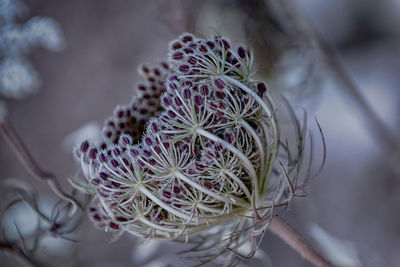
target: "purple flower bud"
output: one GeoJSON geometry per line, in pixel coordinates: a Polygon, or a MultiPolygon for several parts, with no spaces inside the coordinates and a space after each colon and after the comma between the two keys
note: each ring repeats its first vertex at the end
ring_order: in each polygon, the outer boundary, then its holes
{"type": "Polygon", "coordinates": [[[131,155],[135,157],[137,157],[139,155],[139,151],[137,150],[138,149],[132,148],[130,150],[131,155]]]}
{"type": "Polygon", "coordinates": [[[152,154],[151,151],[147,150],[143,150],[143,152],[144,156],[148,158],[151,157],[152,154]]]}
{"type": "Polygon", "coordinates": [[[153,143],[152,139],[149,137],[145,137],[144,142],[145,140],[145,143],[149,146],[151,146],[153,143]]]}
{"type": "Polygon", "coordinates": [[[164,190],[163,192],[163,196],[166,198],[171,198],[172,195],[171,192],[164,190]]]}
{"type": "Polygon", "coordinates": [[[157,216],[154,217],[154,220],[156,223],[160,223],[164,218],[163,214],[159,213],[158,212],[157,216]]]}
{"type": "Polygon", "coordinates": [[[115,230],[118,230],[119,229],[119,225],[115,224],[117,223],[111,222],[109,223],[109,227],[115,230]]]}
{"type": "Polygon", "coordinates": [[[182,147],[182,151],[188,153],[189,152],[189,148],[188,144],[184,144],[182,147]]]}
{"type": "Polygon", "coordinates": [[[200,106],[204,103],[203,98],[199,95],[195,95],[194,97],[194,101],[196,105],[196,106],[200,106]]]}
{"type": "Polygon", "coordinates": [[[193,41],[193,37],[190,35],[186,35],[182,36],[182,42],[186,43],[191,42],[193,41]]]}
{"type": "Polygon", "coordinates": [[[191,97],[191,91],[187,88],[183,90],[185,91],[183,92],[185,100],[186,99],[190,99],[191,97]]]}
{"type": "Polygon", "coordinates": [[[237,50],[239,57],[243,59],[246,57],[246,51],[244,47],[240,46],[239,46],[237,50]]]}
{"type": "Polygon", "coordinates": [[[183,64],[178,67],[179,71],[183,72],[181,73],[185,73],[189,72],[190,68],[190,66],[185,64],[183,64]]]}
{"type": "Polygon", "coordinates": [[[194,52],[195,51],[191,48],[188,47],[183,49],[186,54],[193,54],[194,52]]]}
{"type": "Polygon", "coordinates": [[[172,82],[173,81],[178,80],[176,75],[172,75],[168,77],[168,81],[172,82]]]}
{"type": "Polygon", "coordinates": [[[172,59],[175,60],[179,61],[184,59],[184,53],[181,51],[176,51],[178,52],[174,52],[171,56],[172,59]]]}
{"type": "Polygon", "coordinates": [[[218,89],[222,90],[225,89],[226,86],[223,80],[219,78],[217,78],[214,80],[214,84],[218,89]]]}
{"type": "Polygon", "coordinates": [[[164,142],[163,145],[165,148],[166,149],[168,149],[170,145],[168,142],[164,142]]]}
{"type": "Polygon", "coordinates": [[[199,163],[195,163],[195,168],[199,171],[201,172],[204,171],[205,166],[203,164],[199,163]]]}
{"type": "Polygon", "coordinates": [[[199,51],[203,53],[207,53],[208,51],[207,47],[204,45],[200,45],[199,47],[199,51]]]}
{"type": "Polygon", "coordinates": [[[142,91],[146,91],[147,89],[147,87],[145,85],[141,84],[139,84],[138,87],[138,89],[142,91]]]}
{"type": "Polygon", "coordinates": [[[91,150],[90,148],[89,154],[89,158],[93,160],[96,159],[97,154],[97,150],[96,148],[92,148],[91,150]]]}
{"type": "Polygon", "coordinates": [[[209,189],[212,189],[213,187],[211,183],[207,181],[205,183],[204,181],[204,186],[209,189]]]}
{"type": "Polygon", "coordinates": [[[219,119],[219,123],[223,124],[228,122],[228,119],[226,117],[222,117],[219,119]]]}
{"type": "Polygon", "coordinates": [[[124,115],[124,110],[120,109],[118,110],[117,110],[116,114],[118,118],[122,118],[124,115]]]}
{"type": "Polygon", "coordinates": [[[130,164],[129,161],[125,158],[122,158],[123,163],[127,166],[131,165],[130,164]]]}
{"type": "Polygon", "coordinates": [[[179,187],[175,186],[173,188],[174,193],[178,195],[181,193],[181,189],[179,187]]]}
{"type": "Polygon", "coordinates": [[[111,165],[115,168],[119,166],[118,160],[117,162],[115,159],[112,159],[111,161],[111,165]]]}
{"type": "Polygon", "coordinates": [[[171,119],[172,117],[172,119],[176,117],[176,115],[174,111],[172,110],[168,110],[168,114],[171,119]]]}
{"type": "Polygon", "coordinates": [[[187,60],[188,63],[192,65],[195,65],[197,63],[197,59],[195,57],[191,56],[189,56],[187,60]]]}
{"type": "Polygon", "coordinates": [[[232,143],[233,142],[233,138],[231,134],[231,133],[226,132],[224,135],[224,140],[228,142],[228,143],[232,143]]]}
{"type": "Polygon", "coordinates": [[[206,42],[207,46],[211,49],[214,49],[215,45],[216,44],[212,41],[208,41],[206,42]]]}
{"type": "Polygon", "coordinates": [[[173,82],[171,82],[168,84],[169,88],[169,89],[173,90],[177,90],[178,88],[177,84],[173,82]]]}
{"type": "Polygon", "coordinates": [[[166,106],[170,106],[172,103],[169,97],[168,96],[164,96],[162,99],[163,104],[166,106]]]}
{"type": "Polygon", "coordinates": [[[91,180],[91,184],[95,185],[95,186],[100,184],[101,182],[101,180],[97,178],[95,178],[91,180]]]}
{"type": "Polygon", "coordinates": [[[161,62],[161,65],[164,69],[168,70],[169,69],[169,65],[165,62],[161,62]]]}
{"type": "Polygon", "coordinates": [[[249,96],[244,96],[242,99],[244,104],[247,105],[249,101],[249,96]]]}
{"type": "Polygon", "coordinates": [[[103,163],[107,162],[107,158],[105,154],[104,153],[100,153],[99,156],[100,163],[101,162],[103,163]]]}
{"type": "Polygon", "coordinates": [[[226,50],[230,48],[230,46],[229,42],[225,39],[221,39],[220,42],[221,40],[222,45],[226,50]]]}
{"type": "Polygon", "coordinates": [[[160,147],[159,146],[155,146],[154,149],[157,154],[160,154],[162,152],[160,147]]]}
{"type": "MultiPolygon", "coordinates": [[[[181,116],[185,116],[185,111],[184,113],[183,109],[180,108],[179,107],[178,112],[181,116]]],[[[176,120],[180,123],[182,123],[182,121],[180,120],[176,120]]]]}
{"type": "Polygon", "coordinates": [[[112,134],[112,132],[111,131],[107,131],[106,130],[105,135],[107,138],[111,138],[112,134]]]}
{"type": "Polygon", "coordinates": [[[114,147],[113,152],[113,154],[117,157],[121,155],[121,151],[118,147],[114,147]]]}
{"type": "Polygon", "coordinates": [[[184,82],[183,81],[183,85],[187,87],[192,87],[193,85],[194,84],[190,81],[188,80],[184,82]]]}
{"type": "Polygon", "coordinates": [[[95,214],[91,217],[96,221],[101,221],[101,219],[100,215],[96,213],[97,214],[95,214]]]}
{"type": "Polygon", "coordinates": [[[156,122],[152,122],[150,125],[152,130],[154,133],[158,133],[159,132],[159,128],[156,122]]]}
{"type": "Polygon", "coordinates": [[[100,172],[99,175],[100,178],[104,180],[107,180],[109,176],[108,174],[104,172],[100,172]]]}
{"type": "Polygon", "coordinates": [[[183,104],[181,100],[179,99],[181,98],[176,97],[175,96],[174,101],[177,106],[181,106],[183,104]]]}
{"type": "Polygon", "coordinates": [[[142,167],[146,166],[145,165],[141,160],[138,160],[137,163],[142,167]]]}
{"type": "Polygon", "coordinates": [[[181,43],[177,41],[178,42],[174,42],[171,46],[171,47],[173,50],[177,50],[181,48],[182,48],[182,44],[181,43]]]}
{"type": "Polygon", "coordinates": [[[204,96],[208,96],[209,94],[209,89],[207,85],[206,84],[202,84],[200,87],[200,93],[204,96]]]}
{"type": "Polygon", "coordinates": [[[86,140],[82,142],[80,146],[80,151],[84,153],[88,150],[89,146],[89,142],[86,140]]]}
{"type": "Polygon", "coordinates": [[[124,135],[120,137],[120,140],[121,144],[127,146],[125,145],[130,145],[132,141],[131,137],[127,136],[128,135],[124,135]]]}
{"type": "Polygon", "coordinates": [[[266,94],[267,88],[264,82],[261,82],[257,84],[257,87],[259,95],[263,95],[265,92],[266,94]]]}
{"type": "Polygon", "coordinates": [[[115,218],[117,219],[116,220],[120,222],[124,222],[128,221],[128,219],[124,217],[119,216],[115,218]]]}
{"type": "Polygon", "coordinates": [[[215,94],[217,98],[222,99],[223,99],[227,96],[226,95],[225,93],[221,91],[217,91],[215,94]]]}
{"type": "Polygon", "coordinates": [[[148,74],[150,72],[149,68],[145,65],[142,65],[140,68],[140,70],[144,73],[148,74]]]}

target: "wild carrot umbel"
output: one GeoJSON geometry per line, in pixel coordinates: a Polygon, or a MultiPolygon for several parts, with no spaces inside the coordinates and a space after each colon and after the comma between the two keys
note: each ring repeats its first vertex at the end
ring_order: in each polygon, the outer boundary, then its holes
{"type": "Polygon", "coordinates": [[[80,161],[84,178],[71,181],[76,188],[93,195],[92,205],[89,209],[90,216],[97,226],[133,234],[145,238],[157,238],[187,241],[199,244],[194,250],[203,251],[217,246],[219,250],[209,251],[202,260],[210,260],[226,251],[230,251],[238,255],[243,244],[250,241],[251,249],[249,256],[253,256],[258,244],[257,237],[261,237],[277,209],[288,205],[295,193],[302,166],[306,140],[306,125],[301,125],[287,104],[297,143],[293,146],[280,136],[280,122],[276,114],[277,110],[265,83],[254,79],[254,57],[250,50],[243,46],[233,48],[226,38],[218,36],[211,40],[204,40],[187,33],[170,43],[169,61],[155,68],[140,66],[140,72],[146,80],[140,85],[130,105],[116,107],[113,117],[106,121],[103,132],[105,141],[101,144],[95,144],[85,141],[74,152],[80,161]]]}

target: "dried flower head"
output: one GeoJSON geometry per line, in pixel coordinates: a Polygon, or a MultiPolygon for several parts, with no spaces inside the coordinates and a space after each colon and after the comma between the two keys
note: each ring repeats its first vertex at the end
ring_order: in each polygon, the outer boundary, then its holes
{"type": "Polygon", "coordinates": [[[233,47],[228,39],[219,36],[207,41],[187,33],[170,43],[169,61],[155,68],[140,66],[140,72],[146,81],[138,86],[138,93],[129,105],[116,107],[113,117],[107,120],[103,131],[104,143],[96,145],[86,141],[74,151],[80,162],[86,180],[72,183],[78,188],[94,195],[89,211],[90,216],[97,226],[130,233],[145,238],[160,238],[191,241],[198,244],[199,251],[204,246],[222,245],[216,255],[228,250],[237,251],[244,242],[251,241],[253,251],[256,247],[255,237],[262,235],[276,208],[288,205],[295,191],[305,140],[305,130],[300,128],[300,123],[293,117],[294,132],[297,136],[296,153],[292,153],[288,143],[281,140],[275,106],[264,82],[254,79],[253,55],[249,49],[243,46],[233,47]]]}

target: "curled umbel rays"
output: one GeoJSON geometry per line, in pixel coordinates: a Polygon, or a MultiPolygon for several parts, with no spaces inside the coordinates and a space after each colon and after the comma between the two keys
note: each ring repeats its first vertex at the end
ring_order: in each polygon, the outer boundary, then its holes
{"type": "Polygon", "coordinates": [[[252,52],[244,46],[233,47],[227,38],[218,36],[208,41],[186,33],[170,43],[168,60],[153,68],[143,65],[139,69],[145,81],[137,86],[137,93],[129,105],[116,107],[114,115],[105,122],[103,143],[95,144],[85,141],[75,151],[84,175],[81,180],[75,179],[72,185],[94,196],[89,210],[90,216],[97,226],[112,230],[129,232],[137,236],[200,242],[201,237],[211,231],[213,237],[220,237],[216,243],[223,243],[226,237],[221,237],[228,232],[230,237],[228,241],[237,247],[228,247],[232,251],[240,245],[245,232],[255,248],[255,237],[262,233],[276,207],[287,205],[294,193],[296,177],[292,177],[301,163],[305,132],[296,119],[292,120],[298,141],[296,153],[291,153],[289,145],[281,140],[275,105],[265,83],[254,78],[254,58],[252,52]],[[226,226],[221,231],[216,231],[221,224],[226,226]]]}

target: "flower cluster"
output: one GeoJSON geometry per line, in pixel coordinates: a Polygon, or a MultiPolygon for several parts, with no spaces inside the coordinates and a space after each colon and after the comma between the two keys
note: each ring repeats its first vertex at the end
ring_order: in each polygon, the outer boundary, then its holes
{"type": "MultiPolygon", "coordinates": [[[[146,81],[138,86],[138,92],[129,106],[117,106],[113,117],[107,120],[103,132],[105,141],[97,146],[85,140],[75,152],[80,161],[85,178],[86,184],[75,181],[73,185],[94,195],[89,212],[92,219],[99,227],[132,233],[137,236],[173,239],[192,239],[216,225],[227,224],[237,225],[231,233],[242,230],[270,218],[275,206],[287,205],[293,193],[293,177],[288,177],[300,162],[299,155],[291,155],[289,147],[282,145],[280,138],[276,110],[265,83],[254,79],[253,54],[244,46],[233,47],[227,39],[219,36],[207,41],[186,33],[171,43],[168,63],[162,63],[159,67],[152,69],[144,65],[139,69],[146,81]]],[[[301,140],[299,147],[304,146],[301,140]]],[[[297,133],[302,134],[301,128],[297,133]]]]}
{"type": "Polygon", "coordinates": [[[0,95],[10,98],[21,98],[28,94],[35,92],[41,85],[40,77],[33,67],[25,57],[31,48],[36,46],[40,46],[52,51],[60,51],[64,46],[64,38],[60,27],[53,19],[45,17],[32,17],[29,21],[22,25],[16,22],[17,17],[21,17],[26,8],[21,1],[13,0],[0,0],[0,95]]]}

